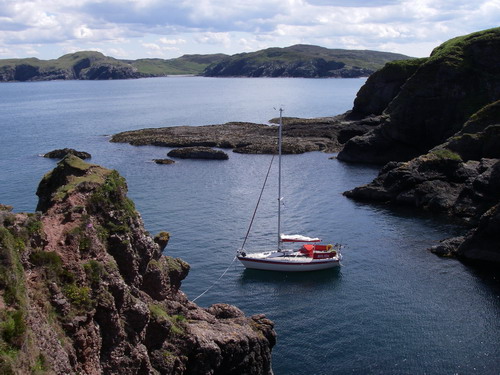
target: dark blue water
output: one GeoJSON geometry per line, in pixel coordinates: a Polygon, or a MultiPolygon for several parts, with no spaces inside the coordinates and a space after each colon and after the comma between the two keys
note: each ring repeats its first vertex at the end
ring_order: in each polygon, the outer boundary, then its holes
{"type": "MultiPolygon", "coordinates": [[[[92,82],[87,81],[1,84],[0,89],[0,203],[15,205],[15,211],[33,211],[36,205],[36,187],[43,174],[52,169],[56,162],[37,156],[55,148],[70,147],[90,152],[94,163],[116,169],[128,179],[129,192],[151,233],[167,230],[173,235],[165,253],[185,259],[193,267],[182,289],[192,299],[200,295],[229,267],[226,276],[196,302],[203,306],[218,302],[235,304],[247,314],[264,313],[277,324],[278,343],[273,352],[273,367],[276,374],[498,374],[500,370],[500,290],[498,281],[491,274],[478,272],[454,260],[438,258],[424,249],[441,239],[460,233],[463,229],[441,218],[375,205],[358,204],[342,196],[343,191],[371,181],[377,174],[376,168],[343,164],[324,154],[286,155],[283,160],[284,188],[283,228],[285,232],[318,236],[329,242],[346,243],[343,266],[338,270],[306,274],[277,274],[246,270],[232,259],[243,240],[270,158],[265,155],[242,155],[230,153],[229,161],[181,161],[169,166],[153,164],[150,159],[165,157],[168,149],[109,143],[107,135],[124,130],[162,126],[211,124],[238,121],[266,122],[279,114],[272,107],[284,105],[286,116],[309,117],[335,115],[351,108],[354,97],[364,80],[252,79],[220,79],[180,77],[126,81],[92,82]]],[[[254,248],[276,240],[276,177],[271,177],[250,240],[254,248]]]]}

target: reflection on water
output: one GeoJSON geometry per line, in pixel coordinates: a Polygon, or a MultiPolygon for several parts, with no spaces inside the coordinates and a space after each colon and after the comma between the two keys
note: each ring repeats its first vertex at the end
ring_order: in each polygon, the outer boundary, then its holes
{"type": "Polygon", "coordinates": [[[312,289],[317,290],[323,287],[334,288],[340,285],[342,277],[341,267],[334,267],[336,268],[326,270],[307,272],[277,272],[247,269],[244,270],[238,280],[242,287],[251,286],[255,284],[267,284],[285,291],[289,288],[295,292],[306,292],[312,289]]]}

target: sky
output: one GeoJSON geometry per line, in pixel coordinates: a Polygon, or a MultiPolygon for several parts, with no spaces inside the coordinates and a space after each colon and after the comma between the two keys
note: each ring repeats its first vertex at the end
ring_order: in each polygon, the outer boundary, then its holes
{"type": "Polygon", "coordinates": [[[170,59],[187,54],[235,53],[250,52],[271,47],[285,47],[297,44],[310,44],[330,48],[365,49],[400,53],[416,57],[428,57],[433,48],[451,38],[494,27],[500,26],[500,0],[0,0],[0,58],[36,57],[40,59],[55,59],[67,53],[85,50],[94,50],[119,59],[158,58],[170,59]]]}

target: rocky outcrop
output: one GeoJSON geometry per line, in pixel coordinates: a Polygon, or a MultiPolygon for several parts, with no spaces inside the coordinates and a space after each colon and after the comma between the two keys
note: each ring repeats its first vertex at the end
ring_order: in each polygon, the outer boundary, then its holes
{"type": "Polygon", "coordinates": [[[344,193],[346,196],[360,200],[387,202],[419,208],[431,211],[444,213],[459,217],[471,222],[477,221],[481,215],[500,199],[500,166],[498,159],[482,159],[478,161],[472,160],[464,163],[457,154],[445,149],[436,149],[409,162],[391,162],[386,165],[373,182],[344,193]]]}
{"type": "Polygon", "coordinates": [[[384,88],[384,82],[391,81],[393,68],[388,68],[379,75],[370,77],[357,99],[356,110],[363,113],[379,113],[386,102],[390,101],[384,111],[385,119],[379,128],[349,141],[338,155],[338,159],[353,162],[378,163],[382,164],[392,161],[405,161],[422,154],[440,144],[460,130],[469,117],[484,106],[500,98],[500,27],[453,39],[436,48],[427,60],[419,60],[415,63],[402,62],[392,64],[409,67],[396,76],[395,83],[384,88]],[[401,81],[406,75],[410,77],[400,86],[401,81]]]}
{"type": "Polygon", "coordinates": [[[354,115],[362,116],[373,115],[381,115],[388,106],[391,101],[396,97],[405,83],[427,59],[410,59],[408,60],[400,60],[387,63],[384,67],[372,74],[358,92],[355,99],[352,111],[354,115]]]}
{"type": "Polygon", "coordinates": [[[497,204],[489,210],[483,214],[477,227],[469,231],[466,235],[445,240],[438,245],[431,247],[431,251],[441,256],[452,256],[481,265],[487,264],[491,267],[500,264],[500,205],[497,204]]]}
{"type": "Polygon", "coordinates": [[[66,155],[71,154],[81,159],[90,159],[91,157],[92,156],[88,153],[83,151],[78,151],[74,149],[69,148],[66,148],[62,149],[57,149],[49,152],[43,155],[46,158],[52,158],[61,159],[65,157],[66,155]]]}
{"type": "Polygon", "coordinates": [[[436,48],[428,59],[390,63],[383,69],[370,77],[358,94],[351,116],[359,118],[368,114],[380,116],[380,124],[365,134],[351,138],[337,157],[343,161],[386,164],[373,182],[344,193],[348,197],[359,200],[384,202],[415,207],[460,218],[473,227],[466,235],[446,240],[431,250],[440,255],[454,255],[465,261],[472,261],[485,265],[500,264],[500,252],[497,235],[500,231],[498,208],[500,200],[500,80],[500,27],[453,39],[436,48]]]}
{"type": "Polygon", "coordinates": [[[110,374],[271,374],[271,350],[275,343],[273,323],[261,315],[247,317],[235,307],[221,304],[204,309],[189,301],[179,288],[189,269],[189,265],[179,259],[161,254],[170,237],[166,231],[152,239],[145,230],[141,218],[126,195],[127,189],[125,181],[117,172],[84,162],[73,155],[67,155],[42,181],[37,192],[40,199],[36,214],[14,214],[5,206],[0,211],[0,347],[0,372],[5,373],[110,374]]]}
{"type": "Polygon", "coordinates": [[[166,155],[177,158],[186,159],[196,159],[219,160],[226,160],[229,158],[227,154],[220,150],[216,150],[209,147],[186,147],[172,150],[166,155]]]}
{"type": "Polygon", "coordinates": [[[427,153],[407,162],[390,162],[383,167],[378,176],[373,182],[344,193],[347,196],[358,200],[377,201],[409,206],[442,213],[463,219],[470,225],[478,226],[467,235],[448,240],[431,250],[441,255],[455,255],[465,260],[469,260],[500,263],[500,248],[495,241],[500,230],[500,222],[497,217],[500,198],[500,101],[496,101],[480,110],[467,121],[459,132],[442,144],[432,149],[427,153]]]}
{"type": "MultiPolygon", "coordinates": [[[[196,126],[182,126],[162,128],[153,128],[123,132],[112,136],[111,142],[125,142],[134,145],[151,145],[169,147],[214,147],[232,150],[237,153],[260,154],[272,154],[277,152],[277,127],[261,124],[233,122],[219,125],[196,126]]],[[[371,116],[356,120],[350,119],[349,114],[328,118],[305,119],[289,118],[283,118],[283,141],[282,148],[284,154],[297,154],[314,151],[336,152],[352,137],[365,133],[379,124],[381,120],[380,116],[371,116]]],[[[276,123],[279,119],[274,119],[270,121],[276,123]]]]}

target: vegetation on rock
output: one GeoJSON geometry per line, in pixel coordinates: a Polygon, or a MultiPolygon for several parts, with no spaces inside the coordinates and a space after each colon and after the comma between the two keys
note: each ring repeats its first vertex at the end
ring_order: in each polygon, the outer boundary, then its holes
{"type": "Polygon", "coordinates": [[[190,266],[181,260],[161,255],[170,235],[163,231],[153,240],[145,230],[140,216],[127,196],[126,182],[117,172],[84,162],[72,155],[67,155],[51,173],[45,175],[38,189],[40,214],[15,214],[9,206],[0,205],[0,372],[4,374],[31,373],[132,374],[147,373],[170,374],[196,373],[271,374],[271,350],[276,340],[272,322],[259,316],[260,328],[255,332],[255,319],[242,316],[232,319],[220,319],[189,301],[180,290],[181,281],[186,277],[190,266]],[[212,347],[222,348],[216,353],[211,352],[212,347]]]}

